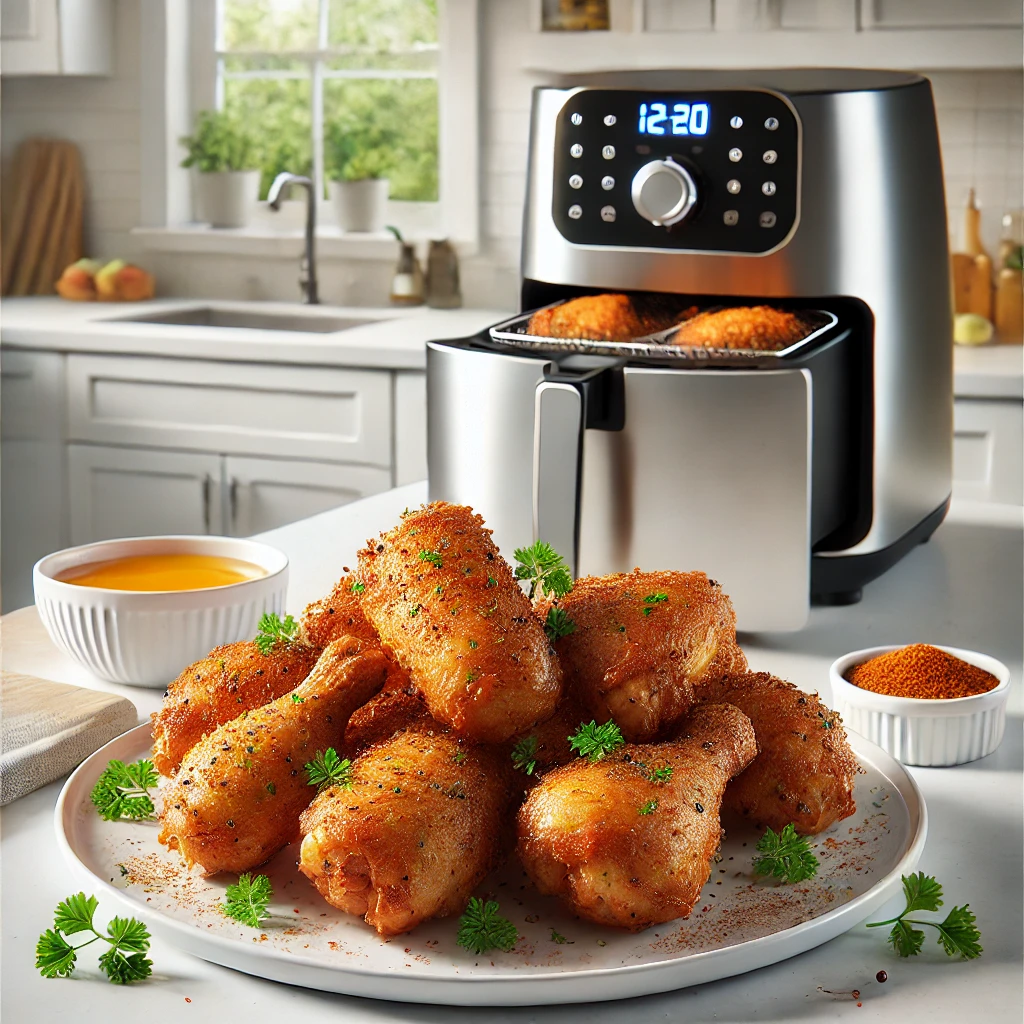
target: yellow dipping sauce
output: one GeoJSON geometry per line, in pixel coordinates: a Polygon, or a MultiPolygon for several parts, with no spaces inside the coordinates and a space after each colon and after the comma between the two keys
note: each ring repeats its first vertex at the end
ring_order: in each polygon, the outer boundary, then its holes
{"type": "Polygon", "coordinates": [[[182,553],[131,556],[89,563],[65,571],[56,577],[59,581],[82,586],[114,590],[157,592],[195,590],[218,587],[266,576],[266,571],[259,566],[242,560],[211,555],[182,553]]]}

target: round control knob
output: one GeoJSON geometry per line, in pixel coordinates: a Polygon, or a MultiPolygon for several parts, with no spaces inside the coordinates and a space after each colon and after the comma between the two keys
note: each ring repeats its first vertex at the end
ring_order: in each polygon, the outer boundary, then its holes
{"type": "Polygon", "coordinates": [[[632,181],[631,194],[635,208],[641,216],[658,226],[671,226],[681,221],[689,214],[697,199],[696,185],[689,172],[671,158],[649,162],[638,170],[632,181]]]}

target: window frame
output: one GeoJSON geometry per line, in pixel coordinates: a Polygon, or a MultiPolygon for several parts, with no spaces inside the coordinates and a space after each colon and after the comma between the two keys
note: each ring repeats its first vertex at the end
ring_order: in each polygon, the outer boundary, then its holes
{"type": "MultiPolygon", "coordinates": [[[[266,203],[258,203],[252,225],[244,229],[214,229],[191,222],[191,205],[183,199],[189,188],[178,165],[183,155],[176,138],[190,130],[197,112],[217,106],[217,5],[207,0],[150,0],[142,28],[142,53],[158,59],[143,62],[143,144],[162,173],[143,185],[142,228],[136,230],[147,249],[180,252],[213,252],[281,256],[280,245],[263,246],[266,240],[293,240],[301,232],[303,200],[287,201],[280,216],[266,212],[266,203]],[[170,30],[187,3],[188,32],[170,30]],[[188,100],[181,102],[182,89],[188,100]]],[[[479,69],[478,0],[438,0],[438,202],[389,201],[389,223],[396,223],[411,240],[448,237],[465,256],[479,251],[479,69]]],[[[342,234],[338,229],[330,202],[321,198],[318,203],[318,235],[321,257],[395,258],[392,236],[342,234]]],[[[314,155],[315,167],[323,168],[322,141],[320,153],[314,155]]]]}

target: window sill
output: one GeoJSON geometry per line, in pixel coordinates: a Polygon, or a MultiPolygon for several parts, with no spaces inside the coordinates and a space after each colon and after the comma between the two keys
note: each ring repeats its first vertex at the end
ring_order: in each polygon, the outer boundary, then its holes
{"type": "MultiPolygon", "coordinates": [[[[300,259],[304,251],[304,232],[297,229],[274,231],[262,226],[252,226],[240,229],[214,229],[203,223],[164,228],[134,228],[131,234],[139,238],[145,251],[188,254],[227,255],[272,259],[300,259]]],[[[318,260],[341,260],[345,259],[395,261],[399,255],[399,245],[391,233],[348,233],[332,226],[320,226],[316,234],[316,253],[318,260]]],[[[456,250],[461,257],[475,255],[478,247],[472,243],[455,241],[456,250]]],[[[414,237],[406,239],[414,243],[422,256],[425,250],[426,238],[414,237]]]]}

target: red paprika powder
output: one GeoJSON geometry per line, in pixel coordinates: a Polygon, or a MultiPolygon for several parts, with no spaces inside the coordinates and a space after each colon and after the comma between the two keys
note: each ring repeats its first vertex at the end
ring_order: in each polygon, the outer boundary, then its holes
{"type": "Polygon", "coordinates": [[[971,696],[989,691],[999,685],[999,680],[991,674],[931,645],[915,644],[877,656],[850,669],[846,676],[847,681],[862,688],[886,695],[924,699],[950,699],[971,696]]]}

